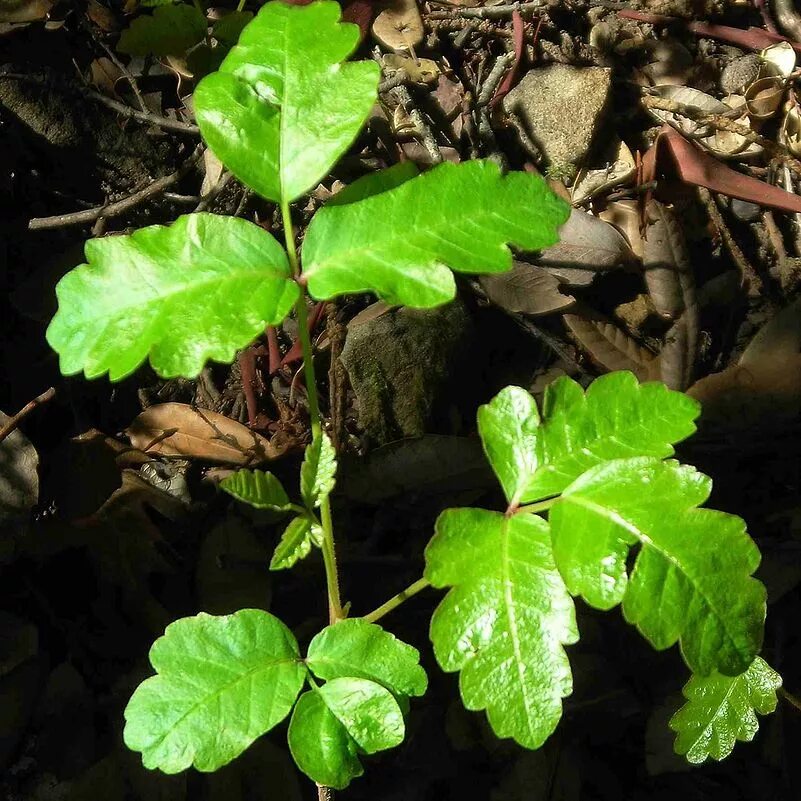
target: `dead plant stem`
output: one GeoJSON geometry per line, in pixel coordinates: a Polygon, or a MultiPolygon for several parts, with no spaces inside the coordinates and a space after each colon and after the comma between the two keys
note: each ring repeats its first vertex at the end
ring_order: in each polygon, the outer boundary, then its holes
{"type": "Polygon", "coordinates": [[[37,407],[52,400],[56,393],[55,388],[51,387],[29,402],[6,422],[0,429],[0,442],[6,439],[17,427],[21,421],[37,407]]]}

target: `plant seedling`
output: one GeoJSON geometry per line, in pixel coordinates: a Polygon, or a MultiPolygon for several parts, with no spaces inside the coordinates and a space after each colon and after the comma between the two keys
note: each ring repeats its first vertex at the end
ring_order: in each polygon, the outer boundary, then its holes
{"type": "Polygon", "coordinates": [[[336,455],[320,419],[307,323],[306,295],[321,302],[345,293],[371,292],[391,303],[426,309],[454,298],[454,273],[494,273],[512,267],[511,245],[530,252],[554,244],[570,209],[535,175],[502,172],[488,161],[440,165],[421,175],[409,162],[358,179],[316,213],[306,231],[301,260],[296,250],[289,205],[320,182],[355,139],[375,100],[380,71],[373,62],[346,62],[357,44],[357,28],[340,22],[338,4],[326,0],[301,7],[267,2],[216,71],[199,82],[193,101],[202,136],[227,168],[249,188],[281,207],[286,251],[261,227],[238,218],[189,214],[172,223],[87,242],[85,263],[66,275],[57,286],[59,309],[47,331],[64,373],[121,380],[147,359],[159,375],[195,377],[209,359],[224,361],[295,309],[303,352],[312,434],[300,474],[300,502],[295,504],[273,474],[242,469],[220,485],[239,501],[290,516],[269,568],[287,569],[319,549],[325,566],[330,624],[312,639],[303,657],[291,629],[269,612],[249,608],[227,616],[196,615],[173,622],[149,652],[155,674],[140,685],[127,705],[124,739],[149,768],[170,772],[219,769],[287,717],[289,748],[299,768],[318,785],[341,790],[364,771],[360,758],[402,743],[409,699],[425,694],[427,681],[416,651],[376,623],[426,586],[448,590],[432,617],[430,634],[436,660],[444,671],[457,672],[464,706],[485,711],[495,734],[536,749],[554,732],[573,683],[566,647],[579,640],[573,597],[604,611],[621,604],[624,617],[658,650],[677,644],[693,675],[685,689],[689,702],[673,719],[678,751],[694,762],[727,756],[736,740],[755,736],[756,714],[772,711],[780,678],[759,658],[765,614],[765,588],[753,577],[760,555],[739,517],[700,507],[710,495],[711,479],[671,458],[674,444],[694,433],[697,402],[658,383],[640,384],[627,372],[599,377],[586,392],[570,379],[558,379],[546,392],[541,413],[527,391],[509,386],[478,411],[478,426],[485,453],[506,497],[506,510],[448,509],[439,516],[420,579],[369,614],[349,617],[340,595],[330,497],[335,482],[336,455]]]}

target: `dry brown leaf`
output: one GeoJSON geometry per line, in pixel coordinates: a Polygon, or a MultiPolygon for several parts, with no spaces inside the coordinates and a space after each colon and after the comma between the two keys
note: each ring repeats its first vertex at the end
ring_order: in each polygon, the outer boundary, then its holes
{"type": "Polygon", "coordinates": [[[20,23],[37,21],[46,18],[54,4],[53,0],[0,0],[0,23],[20,23]]]}
{"type": "Polygon", "coordinates": [[[560,243],[541,252],[537,262],[562,281],[571,286],[588,286],[599,272],[633,264],[636,259],[625,239],[619,231],[611,225],[588,213],[574,208],[569,218],[560,230],[560,243]]]}
{"type": "Polygon", "coordinates": [[[423,22],[417,5],[416,0],[393,0],[387,4],[374,20],[371,29],[373,36],[380,44],[389,49],[396,50],[405,50],[416,46],[422,41],[424,34],[423,22]]]}
{"type": "Polygon", "coordinates": [[[745,103],[749,114],[753,119],[764,120],[771,118],[778,109],[785,91],[785,82],[779,77],[767,77],[756,81],[747,88],[745,95],[745,103]]]}
{"type": "Polygon", "coordinates": [[[643,265],[646,284],[655,308],[660,315],[672,320],[678,317],[685,308],[684,290],[688,289],[692,276],[682,229],[672,209],[655,200],[650,200],[646,207],[647,224],[644,235],[643,256],[643,265]]]}
{"type": "Polygon", "coordinates": [[[115,88],[116,83],[123,75],[123,71],[108,58],[103,56],[92,61],[90,65],[90,83],[93,85],[102,93],[112,97],[116,95],[115,88]]]}
{"type": "Polygon", "coordinates": [[[150,454],[196,458],[218,463],[238,465],[251,465],[278,458],[284,452],[275,447],[270,441],[254,432],[242,424],[220,414],[178,403],[166,403],[151,406],[135,418],[127,432],[133,446],[150,454]]]}
{"type": "Polygon", "coordinates": [[[609,203],[603,211],[598,215],[600,219],[616,227],[625,237],[634,254],[641,259],[643,255],[643,240],[640,230],[641,216],[638,201],[634,200],[620,200],[609,203]]]}
{"type": "Polygon", "coordinates": [[[615,325],[599,315],[591,313],[592,317],[585,315],[565,314],[563,318],[571,333],[593,361],[608,371],[627,370],[635,374],[640,381],[652,380],[658,376],[659,370],[658,360],[652,352],[641,346],[615,325]]]}
{"type": "Polygon", "coordinates": [[[602,169],[580,170],[571,191],[571,202],[575,205],[579,205],[589,198],[594,197],[613,187],[626,182],[635,175],[636,166],[633,155],[627,145],[615,135],[610,141],[600,159],[606,166],[602,169]]]}
{"type": "Polygon", "coordinates": [[[559,280],[544,269],[524,262],[515,261],[511,270],[504,273],[480,276],[479,281],[489,300],[496,305],[508,311],[533,315],[542,315],[566,310],[576,302],[572,296],[561,293],[559,280]]]}
{"type": "Polygon", "coordinates": [[[426,58],[415,58],[409,55],[392,53],[383,56],[382,61],[385,71],[391,73],[404,70],[412,82],[423,84],[436,82],[441,73],[437,62],[426,58]]]}
{"type": "Polygon", "coordinates": [[[801,351],[801,299],[798,299],[779,312],[754,335],[738,362],[742,366],[759,367],[768,361],[780,363],[793,358],[801,351]]]}

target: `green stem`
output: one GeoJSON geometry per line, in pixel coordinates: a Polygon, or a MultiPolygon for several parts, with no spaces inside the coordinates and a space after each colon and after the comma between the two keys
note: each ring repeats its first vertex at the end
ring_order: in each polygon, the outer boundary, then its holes
{"type": "MultiPolygon", "coordinates": [[[[308,400],[312,438],[322,437],[322,429],[313,360],[312,348],[308,326],[308,315],[305,294],[302,291],[295,305],[299,339],[302,347],[303,365],[308,400]]],[[[342,607],[338,576],[330,501],[327,496],[321,503],[320,512],[323,535],[321,548],[325,567],[330,623],[334,624],[345,617],[342,607]]],[[[297,280],[300,276],[300,270],[289,206],[289,202],[281,202],[282,221],[287,252],[293,277],[297,280]]]]}
{"type": "Polygon", "coordinates": [[[236,9],[237,12],[242,12],[246,3],[246,0],[239,0],[239,2],[236,9]]]}
{"type": "Polygon", "coordinates": [[[786,690],[781,686],[779,689],[779,695],[783,698],[798,711],[801,712],[801,700],[791,693],[786,690]]]}
{"type": "Polygon", "coordinates": [[[425,578],[421,578],[391,598],[372,612],[361,618],[367,622],[371,623],[375,622],[430,585],[430,582],[425,578]]]}
{"type": "Polygon", "coordinates": [[[534,514],[545,511],[551,508],[560,496],[556,496],[556,497],[545,500],[539,502],[521,506],[516,511],[516,513],[523,513],[534,514]]]}

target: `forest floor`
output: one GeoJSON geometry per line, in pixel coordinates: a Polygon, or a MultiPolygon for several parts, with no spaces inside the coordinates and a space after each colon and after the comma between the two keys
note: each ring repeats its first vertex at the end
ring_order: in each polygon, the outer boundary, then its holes
{"type": "MultiPolygon", "coordinates": [[[[475,410],[509,382],[528,388],[538,398],[555,377],[569,375],[585,385],[602,373],[620,369],[689,393],[704,403],[698,434],[679,448],[680,457],[715,478],[714,507],[743,516],[764,557],[758,574],[769,590],[765,653],[791,693],[801,693],[801,109],[796,97],[801,19],[787,0],[691,0],[396,3],[380,18],[380,3],[343,0],[344,13],[364,34],[355,58],[376,59],[383,68],[379,99],[361,135],[331,176],[292,209],[299,233],[323,201],[363,174],[409,159],[424,168],[439,162],[489,157],[506,168],[541,172],[574,209],[558,245],[540,254],[520,254],[511,274],[460,282],[459,300],[444,309],[415,313],[354,296],[309,309],[327,427],[342,459],[334,502],[345,598],[368,610],[417,579],[436,514],[450,505],[497,501],[476,437],[475,410]]],[[[325,577],[317,559],[277,574],[265,570],[281,526],[266,514],[249,512],[216,489],[220,479],[245,462],[256,437],[276,474],[293,484],[309,428],[294,321],[270,330],[229,365],[211,364],[197,380],[161,380],[146,366],[118,384],[63,377],[43,335],[54,310],[56,281],[81,261],[85,239],[175,219],[195,209],[245,217],[280,235],[278,212],[237,181],[202,144],[191,112],[196,81],[216,66],[257,4],[207,8],[200,32],[180,22],[198,7],[103,0],[0,3],[1,408],[8,416],[25,409],[0,436],[0,794],[2,801],[259,801],[310,798],[314,791],[294,770],[280,728],[219,774],[151,775],[121,743],[122,711],[133,687],[148,673],[147,650],[171,620],[203,610],[221,614],[245,607],[265,608],[295,622],[300,639],[325,623],[325,577]]],[[[758,736],[722,762],[692,767],[673,754],[668,720],[679,705],[687,671],[676,648],[657,654],[617,615],[579,609],[582,641],[571,652],[576,684],[558,732],[536,753],[494,738],[482,716],[463,711],[455,677],[436,671],[426,627],[437,599],[431,590],[407,602],[392,631],[421,650],[432,688],[414,707],[406,744],[376,759],[342,798],[408,801],[523,801],[794,800],[801,797],[801,711],[783,699],[776,714],[761,719],[758,736]]]]}

